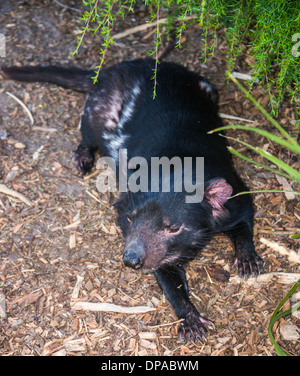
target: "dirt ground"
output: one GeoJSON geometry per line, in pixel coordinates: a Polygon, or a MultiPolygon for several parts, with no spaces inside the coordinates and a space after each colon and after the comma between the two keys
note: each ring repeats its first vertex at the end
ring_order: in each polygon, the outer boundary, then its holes
{"type": "MultiPolygon", "coordinates": [[[[122,265],[122,237],[115,223],[115,214],[111,204],[115,197],[97,193],[96,184],[97,170],[85,179],[79,176],[72,163],[72,157],[80,138],[78,127],[84,95],[45,84],[25,84],[0,80],[0,183],[26,197],[30,203],[6,193],[0,193],[0,355],[264,355],[275,355],[267,330],[270,318],[275,308],[292,286],[292,282],[281,283],[276,276],[266,282],[240,281],[235,270],[230,271],[231,279],[224,278],[222,271],[228,269],[233,256],[233,250],[229,240],[223,236],[217,236],[187,268],[191,299],[201,313],[215,323],[205,344],[189,343],[182,345],[177,338],[178,323],[174,311],[161,292],[152,275],[139,275],[122,265]],[[157,309],[152,312],[129,314],[75,310],[71,307],[76,301],[113,303],[118,306],[149,306],[157,309]],[[26,104],[34,119],[34,125],[21,107],[8,94],[12,93],[26,104]],[[73,290],[81,276],[82,280],[77,293],[73,290]]],[[[72,57],[81,25],[77,12],[62,7],[50,0],[4,1],[0,4],[0,32],[6,36],[6,57],[1,57],[1,64],[68,64],[90,68],[97,65],[101,36],[88,34],[77,56],[72,57]]],[[[299,265],[277,250],[299,251],[299,240],[290,239],[289,235],[299,232],[300,224],[299,199],[281,194],[255,194],[254,199],[256,208],[255,227],[255,247],[265,263],[265,273],[299,273],[299,265]]],[[[205,65],[201,63],[201,29],[196,24],[183,34],[182,49],[173,50],[167,58],[205,75],[216,85],[220,93],[220,112],[254,121],[253,125],[269,129],[269,124],[233,84],[227,82],[224,76],[226,48],[220,31],[215,57],[209,57],[205,65]]],[[[146,56],[152,46],[155,30],[151,28],[119,40],[106,54],[106,65],[124,60],[146,56]]],[[[282,189],[285,183],[273,174],[235,158],[236,167],[251,189],[282,189]]],[[[292,315],[275,326],[275,339],[291,354],[300,356],[300,349],[298,320],[292,315]],[[285,339],[283,327],[294,328],[294,337],[285,339]]],[[[299,170],[300,162],[288,152],[256,134],[229,133],[254,145],[259,145],[299,170]]],[[[143,23],[145,10],[141,7],[139,11],[115,25],[115,34],[143,23]]],[[[280,123],[292,132],[295,114],[287,100],[281,107],[280,123]]],[[[256,85],[253,95],[267,109],[268,97],[261,86],[256,85]]],[[[237,64],[236,70],[242,73],[249,73],[246,54],[237,64]]],[[[65,4],[81,7],[81,1],[63,0],[65,4]]],[[[237,120],[223,120],[227,124],[240,124],[237,120]]],[[[245,149],[235,143],[237,149],[246,153],[245,149]]]]}

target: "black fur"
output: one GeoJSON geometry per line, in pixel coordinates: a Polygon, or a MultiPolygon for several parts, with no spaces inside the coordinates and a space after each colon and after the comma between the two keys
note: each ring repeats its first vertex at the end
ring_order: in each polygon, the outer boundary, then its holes
{"type": "Polygon", "coordinates": [[[3,68],[5,77],[25,81],[48,81],[65,87],[88,92],[82,116],[82,140],[76,152],[74,160],[78,170],[85,174],[92,168],[95,150],[99,150],[102,156],[112,156],[118,164],[118,148],[127,149],[129,159],[135,156],[142,156],[150,163],[152,157],[200,157],[205,158],[205,192],[203,202],[188,204],[184,201],[187,192],[174,192],[174,185],[169,193],[161,192],[133,192],[122,193],[115,205],[118,212],[118,221],[125,238],[124,263],[132,268],[147,271],[153,271],[159,284],[174,308],[179,318],[185,318],[179,329],[179,337],[182,341],[191,340],[200,340],[207,335],[205,326],[209,321],[200,316],[189,298],[184,266],[188,261],[193,259],[215,234],[223,232],[231,238],[235,249],[234,264],[237,268],[240,276],[247,278],[251,275],[256,276],[262,271],[262,261],[255,252],[252,238],[253,230],[253,208],[250,195],[244,195],[229,199],[231,195],[247,189],[235,171],[225,139],[216,134],[207,133],[222,124],[218,114],[218,95],[216,89],[201,76],[173,63],[159,63],[157,74],[157,94],[155,99],[152,98],[154,61],[150,60],[136,60],[118,64],[101,72],[98,84],[92,86],[89,80],[92,72],[73,69],[50,67],[40,68],[3,68]]]}
{"type": "Polygon", "coordinates": [[[81,92],[87,92],[92,86],[92,82],[91,78],[93,75],[93,71],[88,71],[78,68],[66,68],[51,66],[46,66],[42,67],[36,66],[16,67],[2,67],[1,71],[3,72],[4,78],[9,79],[13,79],[18,81],[31,82],[46,82],[56,84],[65,88],[75,90],[81,92]]]}

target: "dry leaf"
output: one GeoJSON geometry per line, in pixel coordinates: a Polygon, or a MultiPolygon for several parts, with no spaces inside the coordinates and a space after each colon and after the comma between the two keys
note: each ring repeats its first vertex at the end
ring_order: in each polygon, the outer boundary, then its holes
{"type": "Polygon", "coordinates": [[[16,299],[10,303],[12,305],[17,304],[21,305],[22,303],[26,302],[26,306],[27,305],[31,304],[37,301],[43,294],[43,292],[41,291],[37,291],[37,292],[29,294],[26,295],[17,299],[16,299]]]}
{"type": "MultiPolygon", "coordinates": [[[[293,191],[293,189],[290,184],[286,178],[280,175],[276,175],[276,177],[277,181],[281,184],[283,189],[289,191],[293,191]]],[[[295,193],[285,192],[285,197],[286,195],[287,200],[291,200],[295,199],[295,193]]]]}

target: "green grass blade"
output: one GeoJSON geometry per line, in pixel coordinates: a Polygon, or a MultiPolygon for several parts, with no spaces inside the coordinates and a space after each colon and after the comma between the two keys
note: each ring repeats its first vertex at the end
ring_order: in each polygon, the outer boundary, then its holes
{"type": "Polygon", "coordinates": [[[286,172],[295,180],[299,183],[300,183],[300,173],[296,170],[285,163],[278,158],[268,153],[257,147],[254,149],[261,155],[273,163],[286,172]]]}
{"type": "Polygon", "coordinates": [[[291,240],[292,239],[295,239],[300,238],[300,233],[298,234],[290,235],[291,240]]]}
{"type": "Polygon", "coordinates": [[[208,132],[209,134],[224,130],[228,130],[229,129],[231,130],[236,129],[255,132],[267,138],[272,141],[285,147],[292,151],[297,153],[300,154],[300,145],[293,143],[290,142],[280,137],[269,132],[252,126],[236,125],[230,125],[226,126],[220,127],[208,132]]]}
{"type": "Polygon", "coordinates": [[[289,179],[294,180],[298,182],[300,182],[300,173],[288,165],[284,162],[268,153],[257,147],[253,147],[253,146],[245,142],[235,138],[223,135],[221,135],[221,136],[235,141],[253,150],[267,159],[276,165],[289,174],[289,179]]]}
{"type": "Polygon", "coordinates": [[[241,195],[257,193],[292,193],[298,195],[300,195],[300,191],[296,191],[282,190],[252,190],[250,191],[246,191],[240,192],[230,197],[230,199],[241,195]]]}
{"type": "Polygon", "coordinates": [[[253,164],[263,168],[272,172],[275,174],[283,176],[289,179],[290,179],[290,175],[288,175],[278,170],[272,168],[247,157],[240,153],[235,149],[231,146],[229,146],[228,149],[232,154],[253,164]]]}

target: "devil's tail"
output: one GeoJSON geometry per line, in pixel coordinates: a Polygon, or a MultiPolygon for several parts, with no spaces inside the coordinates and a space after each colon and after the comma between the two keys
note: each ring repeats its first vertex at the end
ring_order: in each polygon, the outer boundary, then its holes
{"type": "Polygon", "coordinates": [[[78,68],[66,68],[54,66],[29,66],[19,67],[13,66],[11,67],[1,67],[1,73],[5,79],[10,79],[18,81],[31,82],[46,82],[54,84],[70,89],[81,92],[87,92],[91,88],[93,84],[93,80],[90,78],[94,76],[94,71],[90,70],[85,70],[78,68]]]}

